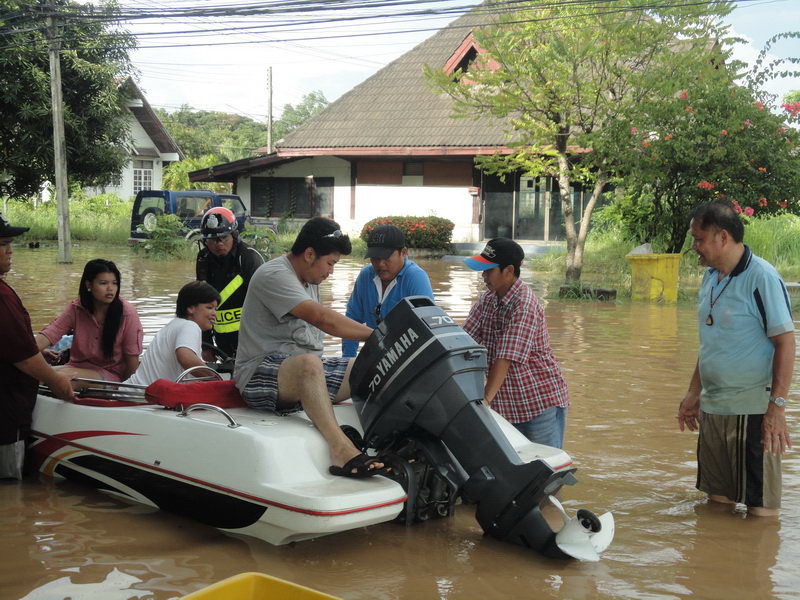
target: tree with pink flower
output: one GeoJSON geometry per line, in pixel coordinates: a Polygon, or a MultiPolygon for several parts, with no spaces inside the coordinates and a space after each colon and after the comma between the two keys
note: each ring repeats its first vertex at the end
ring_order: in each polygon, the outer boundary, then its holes
{"type": "MultiPolygon", "coordinates": [[[[696,205],[709,200],[729,200],[737,212],[751,218],[785,212],[800,214],[800,133],[790,125],[800,123],[800,114],[778,106],[774,98],[733,82],[738,65],[734,63],[687,84],[677,85],[670,99],[644,103],[626,119],[618,123],[619,138],[628,141],[620,153],[627,167],[620,174],[618,181],[625,193],[617,194],[613,205],[606,209],[630,236],[640,243],[649,242],[662,251],[677,253],[684,247],[691,212],[696,205]],[[643,145],[644,136],[630,135],[633,129],[647,132],[648,146],[643,145]]],[[[760,79],[753,75],[749,83],[760,79]]]]}
{"type": "Polygon", "coordinates": [[[425,71],[434,90],[449,95],[454,101],[454,117],[466,119],[485,119],[505,124],[512,153],[477,158],[476,163],[485,172],[502,176],[549,176],[556,179],[566,241],[566,281],[574,283],[581,277],[585,244],[593,211],[613,176],[626,166],[620,147],[633,141],[640,151],[652,152],[659,143],[649,137],[649,124],[631,122],[628,116],[637,112],[641,104],[658,100],[669,101],[683,90],[689,99],[692,81],[715,69],[713,60],[725,61],[727,57],[716,42],[727,34],[721,20],[731,9],[730,2],[689,2],[649,3],[644,8],[639,0],[615,0],[612,10],[588,9],[586,2],[518,3],[486,16],[486,25],[470,32],[482,51],[462,69],[450,73],[438,65],[428,65],[425,71]],[[576,210],[573,192],[575,182],[592,192],[580,215],[576,210]],[[620,122],[627,122],[626,130],[617,129],[620,122]]]}

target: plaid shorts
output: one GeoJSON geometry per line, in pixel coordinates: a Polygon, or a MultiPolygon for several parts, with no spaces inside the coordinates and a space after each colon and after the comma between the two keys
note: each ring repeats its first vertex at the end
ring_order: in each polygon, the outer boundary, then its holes
{"type": "MultiPolygon", "coordinates": [[[[283,361],[290,356],[282,354],[273,354],[265,357],[254,373],[242,392],[242,397],[248,406],[255,409],[272,411],[280,415],[290,414],[302,410],[302,406],[299,402],[292,406],[282,407],[278,406],[278,371],[283,361]]],[[[344,376],[350,359],[342,357],[321,357],[327,387],[330,399],[334,400],[344,380],[344,376]]]]}

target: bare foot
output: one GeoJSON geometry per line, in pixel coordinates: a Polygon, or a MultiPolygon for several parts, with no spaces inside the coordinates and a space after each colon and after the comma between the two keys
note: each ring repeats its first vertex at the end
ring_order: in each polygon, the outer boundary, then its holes
{"type": "Polygon", "coordinates": [[[778,517],[780,513],[779,509],[772,508],[758,507],[747,507],[748,515],[758,517],[778,517]]]}
{"type": "Polygon", "coordinates": [[[736,504],[735,502],[724,496],[712,494],[708,494],[708,501],[725,504],[736,504]]]}

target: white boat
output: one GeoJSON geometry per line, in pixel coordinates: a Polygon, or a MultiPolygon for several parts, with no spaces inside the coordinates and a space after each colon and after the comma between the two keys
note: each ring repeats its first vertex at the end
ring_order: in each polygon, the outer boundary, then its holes
{"type": "MultiPolygon", "coordinates": [[[[189,408],[188,414],[152,405],[107,407],[77,404],[39,394],[34,415],[35,442],[29,451],[37,466],[44,474],[88,483],[97,488],[140,503],[182,514],[219,528],[257,537],[276,545],[303,540],[395,519],[403,509],[408,496],[400,483],[383,476],[357,480],[328,474],[330,461],[326,443],[303,412],[284,417],[247,408],[224,409],[224,413],[198,405],[189,408]]],[[[564,451],[528,443],[512,426],[509,432],[527,461],[543,457],[555,470],[571,467],[571,461],[564,451]]],[[[360,428],[352,402],[334,407],[338,422],[360,428]]]]}
{"type": "Polygon", "coordinates": [[[284,544],[392,520],[415,521],[452,515],[456,501],[477,504],[477,519],[489,535],[527,546],[546,554],[596,560],[614,536],[611,513],[597,517],[585,510],[570,518],[554,497],[561,485],[574,483],[572,459],[563,450],[531,443],[510,424],[479,401],[482,394],[470,400],[454,398],[481,375],[485,359],[465,332],[453,324],[426,332],[419,325],[428,313],[442,310],[423,304],[406,306],[405,317],[423,316],[414,326],[392,328],[395,334],[377,330],[353,367],[353,400],[334,407],[336,419],[361,443],[360,435],[392,465],[392,475],[357,479],[331,475],[327,444],[303,412],[284,417],[247,408],[224,408],[198,403],[178,412],[159,405],[130,405],[112,400],[66,402],[40,393],[34,412],[34,441],[28,453],[35,468],[48,475],[80,481],[130,500],[181,514],[224,530],[260,538],[274,544],[284,544]],[[565,525],[558,533],[550,530],[539,510],[548,500],[560,510],[565,525]],[[445,341],[446,364],[432,364],[429,353],[445,341]],[[412,374],[417,363],[434,372],[427,375],[443,382],[432,387],[423,375],[412,374]],[[414,387],[435,388],[423,399],[414,387]],[[386,362],[386,349],[395,354],[391,366],[386,362]],[[396,399],[391,392],[394,388],[408,391],[396,399]],[[469,369],[457,364],[459,359],[470,362],[469,369]]]}

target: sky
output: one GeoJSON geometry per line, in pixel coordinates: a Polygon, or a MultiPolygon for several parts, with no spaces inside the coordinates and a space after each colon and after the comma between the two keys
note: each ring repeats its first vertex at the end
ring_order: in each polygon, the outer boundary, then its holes
{"type": "MultiPolygon", "coordinates": [[[[245,115],[266,122],[269,101],[268,70],[272,66],[273,117],[278,118],[285,103],[297,105],[307,93],[320,90],[331,102],[456,18],[457,14],[404,17],[396,13],[417,8],[460,9],[476,4],[477,0],[423,0],[391,10],[397,15],[382,20],[348,21],[333,24],[308,26],[288,25],[270,32],[222,32],[200,38],[186,33],[174,34],[170,31],[191,32],[208,25],[210,18],[192,21],[174,19],[154,25],[131,23],[126,26],[131,32],[149,34],[138,36],[141,48],[132,53],[133,63],[140,73],[140,86],[151,105],[173,111],[184,105],[200,110],[212,110],[245,115]],[[239,42],[247,44],[188,46],[195,43],[239,42]],[[297,39],[323,36],[330,39],[297,39]],[[148,46],[183,45],[166,48],[148,46]]],[[[769,38],[777,33],[800,28],[800,0],[738,0],[736,9],[726,20],[734,34],[748,41],[735,49],[735,59],[752,62],[769,38]]],[[[123,7],[155,10],[178,6],[205,6],[236,3],[241,5],[245,0],[160,0],[123,0],[123,7]]],[[[800,56],[800,40],[782,40],[771,49],[774,57],[800,56]]],[[[787,92],[800,88],[800,78],[775,82],[766,89],[782,98],[787,92]]],[[[260,17],[239,17],[237,26],[248,27],[268,22],[260,17]]],[[[364,10],[351,9],[347,13],[350,17],[366,15],[364,10]]],[[[307,16],[294,14],[280,20],[297,20],[307,16]]]]}

